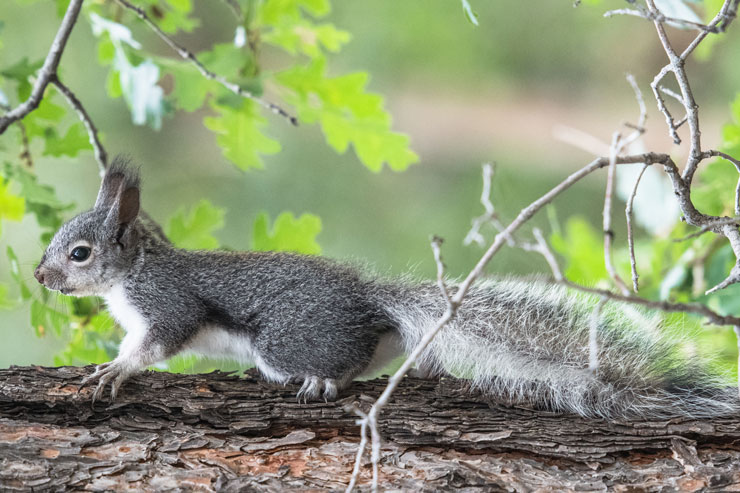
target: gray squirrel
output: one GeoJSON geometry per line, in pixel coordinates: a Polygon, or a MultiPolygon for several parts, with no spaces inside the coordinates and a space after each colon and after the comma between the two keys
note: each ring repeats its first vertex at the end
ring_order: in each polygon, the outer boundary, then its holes
{"type": "MultiPolygon", "coordinates": [[[[141,212],[139,171],[118,157],[106,172],[94,207],[65,223],[55,235],[34,273],[38,281],[49,289],[75,296],[101,296],[125,333],[116,359],[100,366],[82,383],[97,382],[93,403],[110,383],[112,401],[124,381],[134,373],[184,351],[253,363],[267,380],[278,382],[302,381],[298,400],[336,399],[339,391],[357,377],[379,370],[394,357],[411,351],[447,306],[435,283],[415,281],[407,278],[386,279],[323,257],[267,252],[188,251],[172,246],[158,227],[141,212]]],[[[678,416],[707,417],[736,413],[740,408],[736,397],[708,368],[708,362],[684,352],[682,342],[662,333],[658,321],[627,305],[609,303],[603,307],[598,323],[599,367],[597,372],[589,371],[589,328],[597,299],[540,281],[506,279],[483,281],[471,289],[456,317],[441,331],[416,364],[424,376],[453,375],[468,379],[481,391],[513,403],[524,403],[549,410],[610,419],[678,416]]]]}

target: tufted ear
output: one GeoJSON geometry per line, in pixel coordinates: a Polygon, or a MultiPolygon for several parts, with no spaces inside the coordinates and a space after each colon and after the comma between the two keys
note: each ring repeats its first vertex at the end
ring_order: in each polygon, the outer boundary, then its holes
{"type": "Polygon", "coordinates": [[[108,170],[105,175],[100,187],[94,207],[96,209],[106,209],[110,208],[120,191],[125,180],[125,175],[120,172],[113,172],[112,170],[108,170]]]}
{"type": "Polygon", "coordinates": [[[104,177],[95,205],[95,209],[107,211],[104,227],[110,232],[113,240],[126,246],[131,235],[129,226],[136,218],[140,209],[140,194],[138,170],[129,166],[123,159],[116,158],[104,177]]]}
{"type": "Polygon", "coordinates": [[[120,199],[121,194],[127,190],[133,188],[138,189],[140,182],[138,169],[130,165],[127,159],[117,155],[106,171],[94,206],[95,209],[107,209],[111,207],[116,200],[120,199]]]}

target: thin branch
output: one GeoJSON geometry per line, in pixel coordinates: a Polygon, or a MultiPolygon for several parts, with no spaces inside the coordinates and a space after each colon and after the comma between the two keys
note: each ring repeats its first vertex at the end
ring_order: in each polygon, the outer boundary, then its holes
{"type": "Polygon", "coordinates": [[[33,161],[32,156],[30,150],[30,143],[28,138],[28,134],[25,126],[22,121],[18,121],[17,124],[19,128],[21,136],[21,147],[22,149],[19,155],[20,159],[25,162],[26,166],[29,168],[33,168],[33,161]]]}
{"type": "Polygon", "coordinates": [[[616,157],[621,147],[620,134],[615,132],[613,136],[610,152],[609,165],[607,175],[606,187],[603,211],[603,220],[604,252],[605,266],[608,273],[618,288],[623,294],[627,294],[629,291],[626,285],[617,272],[612,260],[611,248],[614,235],[611,225],[612,198],[615,185],[616,165],[616,157]]]}
{"type": "Polygon", "coordinates": [[[709,231],[714,231],[718,226],[722,226],[726,224],[731,224],[740,225],[740,215],[735,217],[730,217],[720,218],[701,227],[699,231],[682,237],[673,239],[673,242],[681,242],[698,237],[709,231]]]}
{"type": "Polygon", "coordinates": [[[44,91],[57,71],[60,60],[71,32],[79,15],[83,0],[71,0],[45,60],[39,72],[29,97],[25,102],[0,117],[0,134],[3,134],[10,124],[25,117],[30,112],[36,109],[42,100],[44,91]]]}
{"type": "Polygon", "coordinates": [[[483,180],[483,186],[480,201],[486,212],[473,220],[471,228],[463,241],[463,245],[468,245],[474,242],[481,246],[485,245],[485,240],[483,236],[480,232],[481,227],[487,223],[492,224],[497,231],[503,230],[503,225],[499,219],[493,204],[490,199],[492,178],[494,174],[494,168],[493,164],[487,163],[482,166],[483,180]]]}
{"type": "MultiPolygon", "coordinates": [[[[672,115],[668,109],[662,96],[659,89],[659,84],[665,77],[670,70],[670,66],[667,65],[657,74],[651,83],[651,87],[658,106],[659,111],[664,115],[669,130],[669,134],[675,144],[678,145],[682,142],[677,132],[679,125],[675,121],[672,115]]],[[[688,120],[688,116],[681,121],[681,124],[688,120]]]]}
{"type": "Polygon", "coordinates": [[[740,325],[740,317],[729,315],[722,315],[699,303],[675,303],[664,301],[653,301],[632,295],[623,295],[617,292],[581,285],[569,280],[564,280],[560,284],[579,291],[596,295],[602,296],[614,301],[636,304],[651,309],[666,312],[675,313],[680,312],[691,313],[705,317],[711,323],[719,326],[736,325],[740,325]]]}
{"type": "Polygon", "coordinates": [[[271,103],[260,98],[251,92],[227,80],[223,77],[208,70],[194,54],[179,44],[161,30],[157,24],[151,20],[144,10],[132,4],[127,0],[114,0],[122,6],[132,11],[143,21],[169,46],[180,55],[183,59],[188,60],[196,67],[203,76],[220,84],[227,89],[237,95],[251,100],[274,113],[287,119],[294,125],[298,126],[298,120],[278,105],[271,103]]]}
{"type": "Polygon", "coordinates": [[[558,124],[553,127],[552,133],[553,138],[567,144],[584,151],[595,156],[599,156],[608,153],[609,145],[598,138],[585,131],[565,125],[558,124]]]}
{"type": "Polygon", "coordinates": [[[626,74],[626,79],[632,88],[635,95],[635,98],[638,104],[639,111],[638,124],[632,127],[635,131],[624,140],[623,147],[630,144],[645,132],[645,125],[647,118],[647,110],[643,95],[633,75],[629,73],[626,74]]]}
{"type": "Polygon", "coordinates": [[[706,37],[711,32],[719,33],[724,32],[732,21],[736,18],[738,7],[740,4],[740,0],[725,0],[720,10],[711,22],[707,26],[712,29],[716,29],[716,31],[708,30],[699,33],[695,38],[680,55],[681,60],[686,60],[687,58],[706,37]]]}
{"type": "Polygon", "coordinates": [[[87,131],[90,143],[93,149],[96,161],[97,161],[101,177],[103,176],[107,167],[107,153],[99,138],[99,133],[97,128],[82,104],[73,91],[60,81],[58,76],[54,75],[50,81],[64,96],[69,104],[74,108],[87,131]]]}
{"type": "Polygon", "coordinates": [[[677,101],[683,106],[684,102],[681,95],[677,93],[671,89],[661,85],[660,87],[659,85],[659,90],[663,93],[673,98],[677,101]]]}
{"type": "Polygon", "coordinates": [[[633,203],[641,180],[648,166],[644,164],[636,180],[632,191],[628,199],[625,209],[628,245],[629,251],[631,270],[631,275],[634,293],[637,293],[639,289],[638,281],[639,277],[637,272],[634,248],[634,242],[632,220],[633,203]]]}
{"type": "Polygon", "coordinates": [[[241,22],[243,18],[243,14],[240,6],[237,0],[223,0],[231,9],[233,12],[236,18],[241,22]]]}
{"type": "Polygon", "coordinates": [[[531,251],[539,253],[545,258],[553,274],[555,280],[559,282],[563,280],[564,277],[554,254],[538,228],[533,228],[533,234],[537,242],[533,244],[530,242],[516,245],[526,251],[531,251]]]}
{"type": "Polygon", "coordinates": [[[644,9],[640,10],[630,9],[614,9],[604,13],[604,17],[608,18],[617,15],[625,15],[638,17],[649,20],[661,22],[666,22],[677,27],[683,27],[711,33],[716,33],[720,32],[717,26],[707,25],[684,19],[666,16],[659,12],[655,13],[652,13],[644,9]]]}

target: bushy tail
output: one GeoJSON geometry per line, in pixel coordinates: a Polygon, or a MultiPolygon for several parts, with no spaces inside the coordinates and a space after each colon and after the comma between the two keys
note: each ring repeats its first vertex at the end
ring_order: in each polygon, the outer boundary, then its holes
{"type": "MultiPolygon", "coordinates": [[[[543,282],[515,280],[485,281],[471,289],[454,320],[438,334],[419,362],[419,367],[425,371],[471,379],[475,387],[514,403],[522,403],[559,412],[570,412],[585,416],[608,418],[656,418],[676,416],[711,417],[740,412],[740,403],[728,380],[712,373],[705,360],[692,354],[689,343],[660,329],[659,321],[628,305],[611,302],[604,305],[598,321],[598,370],[589,371],[589,332],[598,298],[543,282]]],[[[413,285],[409,283],[377,294],[383,297],[382,306],[401,334],[408,352],[413,349],[426,331],[433,327],[445,308],[440,294],[435,285],[413,285]]]]}

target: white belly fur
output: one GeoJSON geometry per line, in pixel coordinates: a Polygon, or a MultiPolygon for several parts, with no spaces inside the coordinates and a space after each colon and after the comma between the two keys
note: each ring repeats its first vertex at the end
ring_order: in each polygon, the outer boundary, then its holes
{"type": "Polygon", "coordinates": [[[220,359],[230,359],[242,364],[254,364],[264,376],[268,380],[282,383],[288,381],[290,376],[278,371],[267,364],[252,345],[248,337],[235,334],[217,326],[205,326],[189,342],[185,350],[203,356],[220,359]]]}

